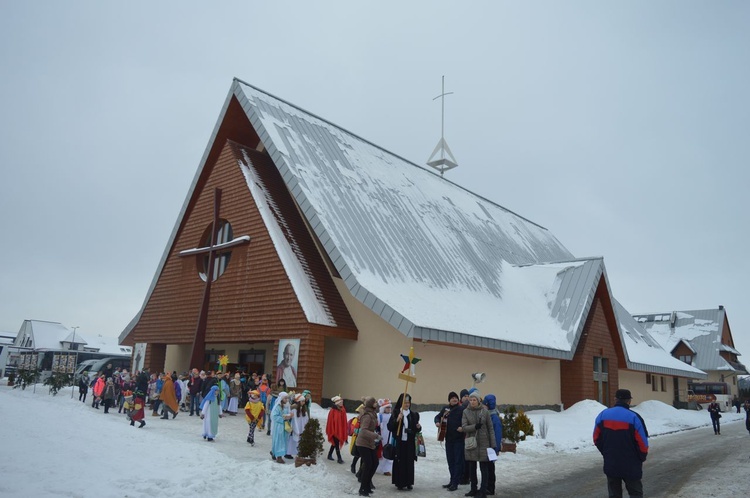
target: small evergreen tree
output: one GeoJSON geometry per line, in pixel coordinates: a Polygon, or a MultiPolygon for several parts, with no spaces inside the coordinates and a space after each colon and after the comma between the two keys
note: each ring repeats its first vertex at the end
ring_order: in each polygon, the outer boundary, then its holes
{"type": "Polygon", "coordinates": [[[25,390],[27,386],[37,383],[40,374],[37,369],[22,369],[18,371],[18,377],[13,387],[14,389],[20,387],[25,390]]]}
{"type": "Polygon", "coordinates": [[[298,447],[298,456],[301,458],[307,458],[316,459],[323,451],[324,439],[319,420],[312,417],[306,424],[303,431],[300,435],[300,439],[298,447]]]}
{"type": "Polygon", "coordinates": [[[533,424],[526,414],[521,410],[518,414],[515,420],[516,424],[516,428],[520,437],[520,441],[525,441],[526,437],[534,435],[534,428],[533,424]]]}
{"type": "Polygon", "coordinates": [[[518,431],[516,424],[517,411],[515,405],[510,405],[503,410],[504,415],[502,420],[503,428],[503,439],[509,442],[516,443],[518,440],[518,431]]]}
{"type": "Polygon", "coordinates": [[[72,385],[73,374],[56,372],[51,375],[44,381],[44,385],[49,385],[49,393],[56,396],[59,391],[66,386],[72,385]]]}

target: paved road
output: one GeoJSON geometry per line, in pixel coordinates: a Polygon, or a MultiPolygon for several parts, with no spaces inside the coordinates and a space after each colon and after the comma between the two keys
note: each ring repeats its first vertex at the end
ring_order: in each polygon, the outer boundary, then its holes
{"type": "MultiPolygon", "coordinates": [[[[731,490],[736,489],[738,481],[745,482],[747,469],[750,462],[750,436],[742,421],[723,425],[721,436],[714,435],[711,428],[707,427],[651,438],[649,458],[644,465],[644,494],[649,497],[737,496],[731,490]]],[[[532,483],[508,487],[500,485],[498,494],[505,497],[571,497],[582,498],[607,496],[605,478],[602,472],[602,459],[597,451],[591,454],[562,456],[558,458],[574,458],[581,459],[575,470],[566,472],[556,469],[553,460],[549,462],[546,476],[534,479],[532,483]]],[[[570,468],[570,465],[559,465],[563,468],[570,468]]],[[[497,483],[503,483],[500,476],[497,483]]]]}

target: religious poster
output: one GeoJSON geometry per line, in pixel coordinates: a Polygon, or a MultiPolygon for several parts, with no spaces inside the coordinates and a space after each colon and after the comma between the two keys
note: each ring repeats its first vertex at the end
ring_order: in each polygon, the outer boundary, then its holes
{"type": "Polygon", "coordinates": [[[147,343],[135,343],[133,350],[133,363],[131,371],[134,373],[138,371],[142,371],[144,367],[145,362],[145,358],[147,343]]]}
{"type": "Polygon", "coordinates": [[[67,358],[67,363],[65,369],[64,368],[65,373],[71,374],[75,373],[75,371],[77,364],[77,354],[69,354],[67,358]]]}
{"type": "Polygon", "coordinates": [[[276,373],[273,380],[276,382],[282,378],[285,380],[287,388],[297,387],[297,370],[300,339],[279,339],[278,355],[276,373]]]}
{"type": "Polygon", "coordinates": [[[60,372],[60,365],[62,357],[62,355],[60,354],[54,354],[53,357],[52,369],[50,370],[55,373],[60,372]]]}

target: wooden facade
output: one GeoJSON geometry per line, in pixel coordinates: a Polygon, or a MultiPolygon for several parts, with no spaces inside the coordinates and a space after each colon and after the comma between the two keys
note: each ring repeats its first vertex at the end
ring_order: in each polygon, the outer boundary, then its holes
{"type": "Polygon", "coordinates": [[[599,400],[606,405],[611,405],[614,401],[614,394],[619,387],[618,376],[619,369],[625,367],[626,363],[620,340],[616,320],[603,276],[598,285],[594,300],[588,314],[582,335],[572,361],[560,361],[561,381],[561,400],[564,407],[568,407],[579,401],[586,399],[598,400],[598,386],[593,376],[595,357],[607,359],[608,367],[606,393],[607,400],[599,400]]]}
{"type": "Polygon", "coordinates": [[[225,273],[213,282],[207,322],[206,343],[238,343],[250,346],[256,343],[274,343],[273,357],[278,358],[278,339],[297,338],[301,340],[298,361],[298,387],[307,388],[318,394],[322,391],[324,340],[327,334],[356,340],[357,331],[320,253],[279,174],[265,153],[256,151],[259,140],[233,98],[216,140],[223,140],[222,147],[211,151],[186,210],[162,271],[138,322],[123,343],[148,343],[145,367],[153,371],[163,370],[167,345],[192,344],[205,284],[199,273],[202,255],[180,257],[179,252],[199,246],[213,218],[213,194],[215,187],[222,190],[220,219],[231,224],[234,237],[250,235],[250,243],[231,248],[231,254],[225,273]],[[319,298],[336,322],[335,327],[313,324],[308,321],[238,164],[246,158],[250,159],[281,216],[286,235],[299,250],[307,271],[311,275],[320,294],[319,298]],[[232,140],[244,140],[244,144],[232,140]]]}

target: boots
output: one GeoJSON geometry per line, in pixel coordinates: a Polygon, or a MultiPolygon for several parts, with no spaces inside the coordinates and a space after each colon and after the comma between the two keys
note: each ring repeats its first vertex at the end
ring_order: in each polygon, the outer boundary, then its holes
{"type": "Polygon", "coordinates": [[[142,420],[138,423],[140,424],[138,428],[143,428],[146,424],[145,420],[142,420]]]}
{"type": "Polygon", "coordinates": [[[281,457],[277,457],[275,460],[276,463],[285,464],[285,462],[283,458],[281,457]]]}
{"type": "Polygon", "coordinates": [[[134,426],[135,422],[135,421],[131,419],[130,424],[130,426],[134,426]]]}

